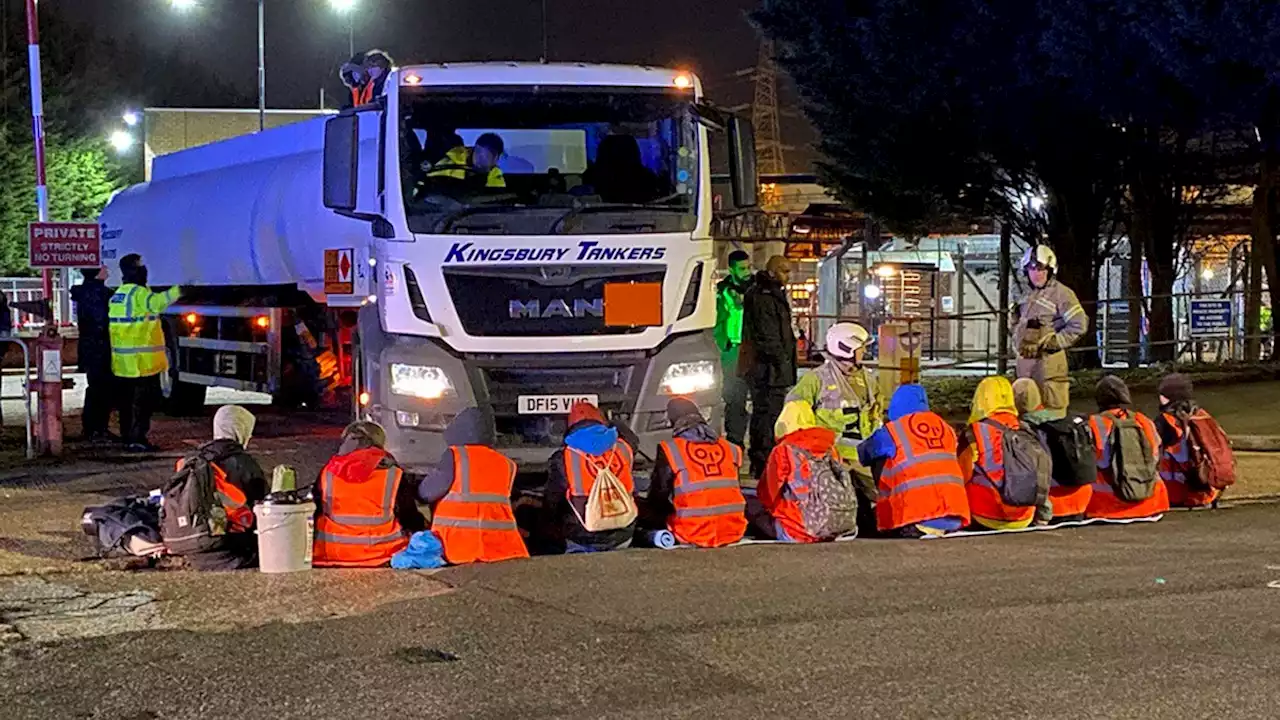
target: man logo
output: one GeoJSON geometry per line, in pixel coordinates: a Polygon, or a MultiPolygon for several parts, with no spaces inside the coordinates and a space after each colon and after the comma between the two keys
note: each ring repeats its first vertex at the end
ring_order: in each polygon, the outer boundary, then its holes
{"type": "Polygon", "coordinates": [[[571,301],[564,299],[556,298],[548,301],[545,306],[537,299],[525,301],[515,299],[509,300],[509,318],[514,319],[530,319],[603,317],[603,299],[588,300],[584,299],[575,299],[571,301]]]}

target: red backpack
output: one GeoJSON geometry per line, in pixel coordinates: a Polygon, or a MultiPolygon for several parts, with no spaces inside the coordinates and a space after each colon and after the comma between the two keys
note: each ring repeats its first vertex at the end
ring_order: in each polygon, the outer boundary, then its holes
{"type": "Polygon", "coordinates": [[[1184,475],[1189,487],[1209,488],[1222,491],[1236,482],[1235,460],[1230,441],[1222,427],[1205,411],[1197,408],[1186,420],[1189,454],[1189,466],[1184,475]]]}

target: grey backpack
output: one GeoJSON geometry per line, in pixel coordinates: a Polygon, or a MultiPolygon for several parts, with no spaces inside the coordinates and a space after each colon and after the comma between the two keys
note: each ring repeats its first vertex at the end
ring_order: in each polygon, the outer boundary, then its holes
{"type": "Polygon", "coordinates": [[[1013,507],[1040,507],[1048,496],[1052,472],[1052,457],[1033,429],[1021,422],[1016,430],[992,420],[988,419],[983,421],[1001,432],[1003,454],[1004,478],[1000,488],[1001,499],[1004,504],[1013,507]]]}
{"type": "Polygon", "coordinates": [[[169,552],[175,555],[186,555],[217,550],[222,546],[223,536],[227,533],[228,518],[224,507],[217,497],[214,476],[216,469],[213,464],[225,456],[203,449],[195,454],[184,459],[182,468],[175,473],[163,491],[160,515],[160,533],[169,552]]]}
{"type": "Polygon", "coordinates": [[[1135,419],[1114,417],[1109,439],[1112,455],[1110,483],[1117,497],[1126,502],[1138,502],[1148,499],[1153,495],[1158,473],[1155,450],[1146,434],[1135,419]]]}
{"type": "Polygon", "coordinates": [[[819,540],[833,540],[839,537],[856,533],[858,503],[849,472],[832,457],[818,457],[800,448],[795,448],[808,462],[811,472],[807,482],[808,492],[804,494],[796,493],[797,501],[807,532],[819,540]]]}

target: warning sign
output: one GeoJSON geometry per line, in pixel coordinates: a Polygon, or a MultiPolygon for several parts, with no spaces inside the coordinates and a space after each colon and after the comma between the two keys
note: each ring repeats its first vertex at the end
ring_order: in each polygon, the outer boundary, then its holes
{"type": "Polygon", "coordinates": [[[325,249],[325,276],[324,293],[334,295],[349,295],[354,293],[354,251],[350,248],[342,249],[325,249]]]}
{"type": "Polygon", "coordinates": [[[33,268],[88,268],[101,266],[100,226],[96,223],[56,222],[34,222],[29,224],[29,265],[33,268]]]}

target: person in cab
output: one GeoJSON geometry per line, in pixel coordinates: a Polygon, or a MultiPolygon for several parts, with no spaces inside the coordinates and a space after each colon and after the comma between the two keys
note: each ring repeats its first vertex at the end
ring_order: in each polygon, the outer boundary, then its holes
{"type": "Polygon", "coordinates": [[[766,538],[795,543],[812,543],[834,540],[842,536],[855,534],[857,529],[857,497],[848,471],[836,453],[836,436],[833,430],[818,426],[813,410],[807,402],[797,401],[785,405],[775,427],[777,442],[767,460],[765,472],[758,485],[756,502],[749,504],[748,515],[755,530],[766,538]]]}
{"type": "Polygon", "coordinates": [[[968,425],[964,433],[960,458],[973,523],[980,528],[990,530],[1018,530],[1032,525],[1038,508],[1046,504],[1050,481],[1050,458],[1036,434],[1019,419],[1011,383],[1003,375],[982,379],[975,392],[968,425]]]}
{"type": "Polygon", "coordinates": [[[633,539],[637,514],[633,497],[635,490],[633,475],[634,446],[620,435],[619,429],[608,424],[598,407],[586,401],[579,401],[572,406],[567,420],[568,426],[562,447],[551,456],[548,466],[548,480],[544,503],[549,527],[563,539],[564,551],[569,553],[598,552],[629,547],[633,539]],[[593,491],[599,482],[608,483],[596,495],[596,502],[592,502],[593,491]]]}
{"type": "Polygon", "coordinates": [[[645,525],[651,529],[667,528],[680,543],[705,548],[721,547],[740,541],[746,532],[745,501],[741,490],[739,476],[743,463],[743,450],[728,441],[709,425],[696,404],[687,398],[675,397],[668,402],[667,416],[672,426],[672,439],[660,443],[645,506],[645,525]]]}
{"type": "Polygon", "coordinates": [[[441,160],[433,165],[426,175],[427,179],[438,178],[446,178],[477,183],[486,188],[506,188],[506,182],[504,174],[498,166],[498,162],[505,152],[505,144],[501,137],[494,133],[484,133],[478,137],[474,147],[469,148],[464,145],[458,145],[448,150],[441,160]]]}
{"type": "Polygon", "coordinates": [[[441,541],[445,560],[454,565],[476,562],[497,562],[528,557],[529,553],[517,527],[510,500],[517,469],[514,462],[493,448],[496,438],[492,422],[480,408],[470,407],[458,414],[443,433],[448,448],[441,461],[418,482],[418,497],[432,508],[431,529],[441,541]]]}
{"type": "Polygon", "coordinates": [[[825,363],[801,377],[786,398],[788,402],[805,401],[813,408],[818,425],[836,432],[837,453],[850,470],[859,498],[861,516],[860,529],[867,531],[874,530],[878,526],[874,510],[877,494],[874,480],[869,468],[859,461],[859,445],[882,425],[884,404],[874,372],[863,364],[866,350],[871,343],[871,334],[862,326],[848,321],[832,324],[825,335],[825,363]]]}
{"type": "Polygon", "coordinates": [[[878,495],[875,511],[878,533],[886,536],[916,538],[928,535],[940,535],[961,529],[970,523],[970,514],[963,476],[958,459],[957,437],[950,425],[930,409],[925,389],[917,384],[905,384],[896,389],[889,403],[887,424],[877,430],[859,446],[860,464],[873,469],[878,495]]]}
{"type": "Polygon", "coordinates": [[[317,510],[314,541],[313,564],[317,567],[377,567],[389,565],[392,556],[406,547],[412,534],[426,529],[426,521],[417,507],[415,486],[387,451],[385,430],[375,422],[357,421],[344,428],[337,454],[325,465],[314,489],[317,510]]]}
{"type": "Polygon", "coordinates": [[[1223,488],[1235,481],[1235,461],[1228,438],[1215,419],[1195,403],[1191,377],[1176,373],[1165,377],[1159,385],[1160,414],[1156,420],[1161,446],[1159,473],[1166,486],[1171,506],[1197,508],[1212,506],[1219,498],[1223,488]]]}
{"type": "Polygon", "coordinates": [[[1097,385],[1095,395],[1099,412],[1090,420],[1095,440],[1097,471],[1091,499],[1086,512],[1089,518],[1120,520],[1158,517],[1169,509],[1169,498],[1166,486],[1157,470],[1160,450],[1159,434],[1153,420],[1133,409],[1130,391],[1122,380],[1115,376],[1104,376],[1097,385]]]}

